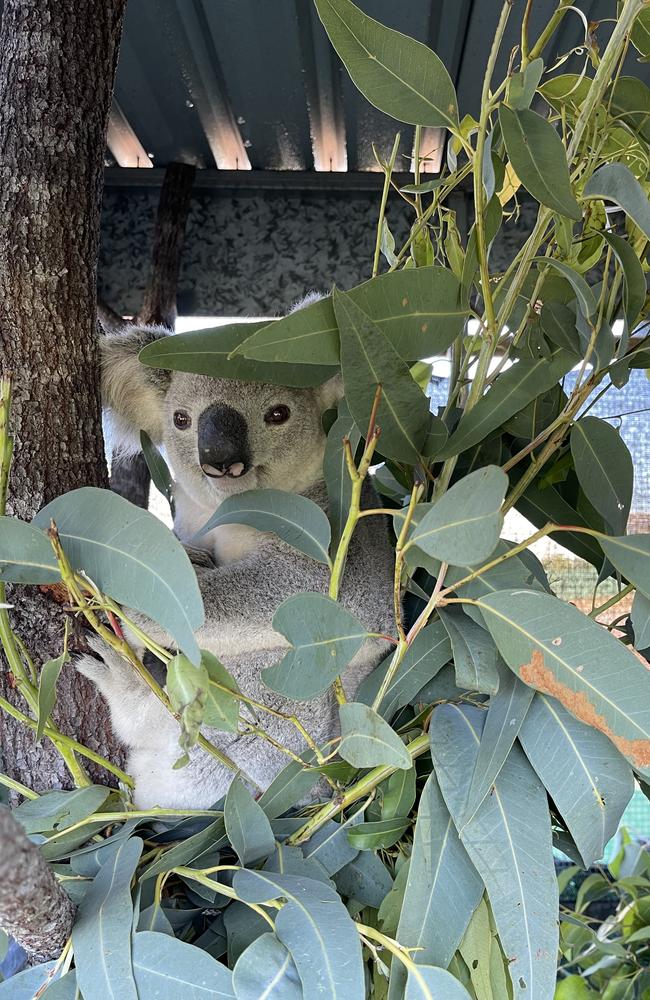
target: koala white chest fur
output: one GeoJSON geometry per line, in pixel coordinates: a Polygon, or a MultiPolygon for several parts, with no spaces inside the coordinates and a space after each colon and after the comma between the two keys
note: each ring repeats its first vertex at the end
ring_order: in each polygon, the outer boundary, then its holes
{"type": "MultiPolygon", "coordinates": [[[[138,328],[103,342],[103,392],[115,435],[126,452],[138,450],[141,427],[164,448],[177,485],[175,532],[184,543],[195,547],[193,537],[228,495],[257,488],[272,488],[304,494],[326,509],[327,499],[322,470],[325,441],[321,415],[340,398],[340,383],[336,378],[315,389],[297,389],[144,368],[136,359],[140,348],[166,331],[138,328]]],[[[286,640],[271,627],[275,610],[287,597],[300,592],[328,593],[329,569],[294,550],[280,539],[245,526],[233,525],[219,528],[199,540],[215,564],[195,566],[205,609],[205,622],[197,634],[198,645],[217,656],[231,672],[245,695],[287,715],[296,715],[317,743],[323,743],[338,733],[337,705],[330,692],[308,702],[292,702],[269,690],[261,680],[261,671],[279,660],[286,650],[286,640]]],[[[193,749],[188,767],[172,770],[179,756],[178,725],[133,669],[96,638],[91,643],[102,659],[84,656],[76,667],[95,682],[109,704],[113,728],[128,750],[128,769],[135,779],[135,800],[140,807],[155,806],[205,808],[219,800],[225,793],[234,773],[200,749],[193,749]]],[[[393,629],[392,608],[393,554],[383,517],[362,518],[350,546],[340,599],[371,633],[390,634],[393,629]]],[[[206,736],[261,788],[265,788],[290,759],[259,736],[245,731],[252,725],[263,729],[278,743],[297,753],[306,748],[295,726],[281,718],[242,707],[242,733],[230,734],[205,729],[206,736]]],[[[343,684],[349,698],[387,651],[387,642],[369,639],[344,673],[343,684]]],[[[154,640],[171,646],[168,635],[153,622],[141,620],[154,640]]],[[[371,486],[365,487],[364,507],[377,504],[371,486]]]]}

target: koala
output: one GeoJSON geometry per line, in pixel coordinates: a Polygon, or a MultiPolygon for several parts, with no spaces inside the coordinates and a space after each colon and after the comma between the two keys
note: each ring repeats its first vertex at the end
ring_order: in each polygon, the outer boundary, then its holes
{"type": "MultiPolygon", "coordinates": [[[[265,687],[260,671],[282,659],[289,645],[272,627],[273,613],[285,599],[300,592],[328,592],[329,570],[271,534],[243,525],[221,526],[196,540],[194,536],[227,497],[246,490],[272,488],[303,494],[327,510],[327,495],[323,477],[325,437],[321,416],[341,398],[342,386],[337,376],[318,388],[301,389],[153,369],[141,365],[137,355],[145,345],[169,333],[161,328],[130,328],[123,334],[102,340],[102,389],[113,436],[125,454],[138,450],[141,428],[163,449],[175,481],[176,514],[173,531],[186,546],[203,550],[194,564],[205,608],[205,622],[196,635],[199,646],[215,655],[231,671],[243,694],[289,716],[295,715],[319,745],[338,735],[338,704],[330,691],[308,702],[293,702],[265,687]]],[[[87,655],[77,662],[77,669],[96,684],[109,706],[113,728],[128,750],[128,768],[134,780],[137,807],[207,808],[217,802],[227,791],[234,772],[201,749],[193,747],[187,767],[172,769],[179,756],[179,724],[126,662],[95,636],[89,641],[100,659],[87,655]]],[[[385,636],[393,633],[393,587],[394,555],[384,516],[361,518],[351,543],[339,598],[372,634],[347,668],[341,681],[348,698],[388,651],[385,636]]],[[[294,724],[261,711],[253,712],[242,702],[240,733],[232,734],[205,729],[203,733],[241,769],[242,778],[264,790],[290,758],[261,737],[246,731],[252,724],[297,754],[306,748],[294,724]]],[[[159,625],[133,614],[156,641],[170,648],[173,641],[159,625]]],[[[369,481],[363,491],[364,507],[379,506],[369,481]]]]}

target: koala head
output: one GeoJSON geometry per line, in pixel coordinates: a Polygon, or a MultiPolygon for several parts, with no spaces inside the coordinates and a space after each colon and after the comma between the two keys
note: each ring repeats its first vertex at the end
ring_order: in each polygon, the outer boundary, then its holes
{"type": "Polygon", "coordinates": [[[300,389],[147,368],[138,361],[138,353],[146,344],[168,334],[162,328],[132,328],[121,335],[102,338],[102,388],[104,405],[108,410],[111,444],[127,454],[139,450],[139,430],[144,429],[155,443],[162,446],[177,481],[196,501],[217,506],[229,494],[257,488],[273,488],[301,492],[321,478],[325,438],[321,420],[325,410],[335,405],[342,394],[340,379],[334,378],[317,388],[300,389]]]}

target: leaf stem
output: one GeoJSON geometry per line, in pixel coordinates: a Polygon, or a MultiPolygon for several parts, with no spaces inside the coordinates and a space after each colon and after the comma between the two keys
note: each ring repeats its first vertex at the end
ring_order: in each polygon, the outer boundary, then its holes
{"type": "Polygon", "coordinates": [[[384,166],[384,180],[378,220],[375,249],[373,262],[372,277],[378,276],[383,231],[387,202],[391,184],[391,178],[399,148],[401,137],[399,131],[395,137],[391,154],[389,160],[384,166]]]}

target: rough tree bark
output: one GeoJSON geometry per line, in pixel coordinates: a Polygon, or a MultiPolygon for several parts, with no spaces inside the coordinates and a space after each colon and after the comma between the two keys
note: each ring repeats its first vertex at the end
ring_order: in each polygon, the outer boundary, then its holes
{"type": "MultiPolygon", "coordinates": [[[[83,485],[107,486],[107,475],[102,436],[97,357],[96,310],[96,266],[106,129],[125,0],[96,0],[91,4],[70,0],[5,0],[0,35],[0,362],[14,380],[13,429],[15,452],[10,483],[9,512],[27,520],[45,503],[60,494],[83,485]]],[[[105,755],[116,757],[104,704],[93,687],[68,667],[59,680],[57,722],[60,728],[105,755]]],[[[35,789],[69,785],[69,776],[54,748],[45,741],[35,747],[31,735],[0,712],[0,738],[4,771],[35,789]]],[[[33,588],[13,589],[12,625],[39,663],[60,652],[63,622],[60,609],[33,588]]],[[[5,664],[0,674],[1,694],[24,709],[13,689],[5,664]]]]}
{"type": "MultiPolygon", "coordinates": [[[[196,167],[183,163],[170,163],[166,169],[160,196],[154,232],[151,266],[141,308],[138,313],[137,322],[148,325],[161,325],[170,330],[174,329],[177,312],[177,290],[182,248],[196,167]]],[[[143,454],[118,460],[113,465],[111,477],[111,489],[143,508],[148,506],[150,482],[149,472],[143,454]]],[[[114,324],[116,313],[103,305],[99,317],[103,325],[114,324]]]]}
{"type": "Polygon", "coordinates": [[[27,953],[30,963],[36,964],[59,956],[70,934],[74,918],[75,908],[66,893],[57,882],[37,846],[30,842],[23,829],[6,808],[0,808],[0,840],[2,847],[0,854],[0,927],[17,940],[27,953]]]}

